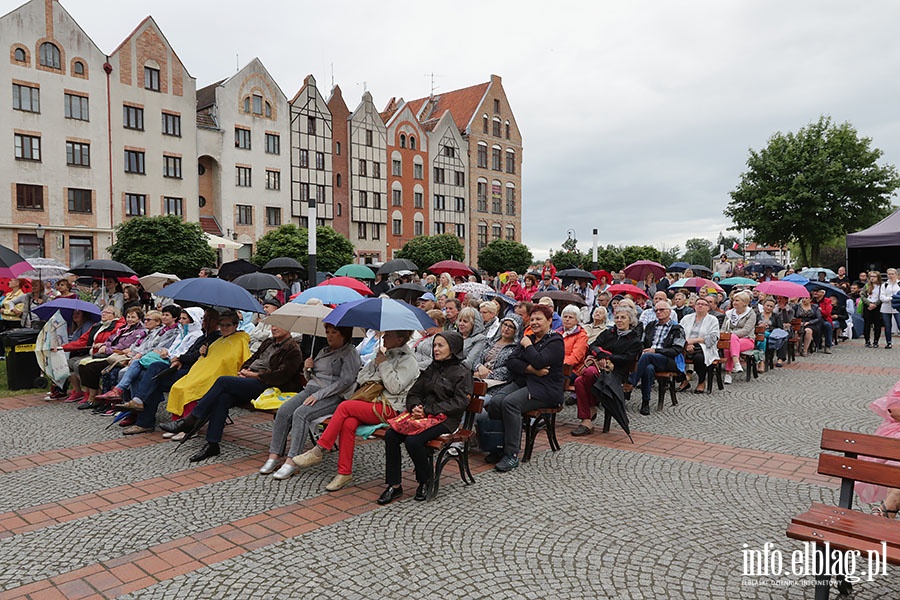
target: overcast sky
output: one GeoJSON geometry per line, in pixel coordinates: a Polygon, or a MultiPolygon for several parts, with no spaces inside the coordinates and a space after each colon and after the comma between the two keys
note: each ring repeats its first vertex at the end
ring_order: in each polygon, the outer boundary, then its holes
{"type": "MultiPolygon", "coordinates": [[[[413,99],[429,94],[433,72],[437,93],[487,81],[492,72],[501,75],[523,138],[523,241],[540,257],[558,247],[572,227],[583,250],[591,246],[591,228],[598,227],[601,244],[680,245],[693,236],[714,239],[731,224],[722,213],[745,165],[749,148],[760,149],[774,131],[794,131],[827,113],[837,122],[848,121],[885,153],[881,162],[900,163],[900,85],[899,2],[885,1],[600,1],[556,3],[530,0],[393,3],[333,0],[319,3],[292,0],[195,2],[182,0],[120,0],[113,5],[97,0],[70,0],[62,4],[107,54],[148,14],[152,14],[200,87],[231,74],[254,57],[260,58],[290,98],[310,72],[325,90],[330,89],[332,74],[352,109],[366,86],[381,109],[391,96],[413,99]]],[[[0,0],[3,15],[22,2],[0,0]]]]}

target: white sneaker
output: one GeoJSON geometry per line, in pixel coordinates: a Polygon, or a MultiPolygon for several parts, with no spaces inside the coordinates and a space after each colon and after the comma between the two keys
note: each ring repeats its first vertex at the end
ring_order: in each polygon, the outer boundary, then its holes
{"type": "Polygon", "coordinates": [[[732,384],[732,376],[730,373],[726,373],[724,377],[724,384],[728,385],[732,384]]]}
{"type": "Polygon", "coordinates": [[[739,363],[733,367],[733,373],[740,373],[744,371],[744,370],[741,364],[739,363]]]}

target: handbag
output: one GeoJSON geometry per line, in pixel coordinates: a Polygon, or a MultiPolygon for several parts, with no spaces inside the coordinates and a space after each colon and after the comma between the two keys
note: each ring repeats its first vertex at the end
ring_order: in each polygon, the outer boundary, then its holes
{"type": "Polygon", "coordinates": [[[368,381],[361,385],[348,400],[357,400],[372,403],[372,408],[374,413],[382,423],[386,423],[383,416],[390,405],[383,394],[384,386],[382,382],[378,381],[368,381]],[[377,411],[380,404],[381,412],[377,411]]]}
{"type": "Polygon", "coordinates": [[[448,417],[443,413],[427,416],[415,420],[409,412],[404,412],[388,420],[387,423],[395,432],[405,435],[416,435],[428,429],[445,421],[448,417]]]}
{"type": "Polygon", "coordinates": [[[168,359],[163,357],[156,352],[149,352],[141,357],[139,363],[141,366],[146,368],[157,362],[164,362],[168,363],[170,361],[168,359]]]}

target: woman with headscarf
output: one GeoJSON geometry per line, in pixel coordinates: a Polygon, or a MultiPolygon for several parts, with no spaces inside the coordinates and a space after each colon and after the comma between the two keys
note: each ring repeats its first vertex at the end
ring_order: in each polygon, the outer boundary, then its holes
{"type": "Polygon", "coordinates": [[[424,330],[422,336],[415,340],[410,342],[414,357],[416,360],[420,371],[424,371],[431,363],[433,359],[432,345],[434,336],[438,333],[443,330],[446,319],[442,311],[438,309],[427,310],[428,316],[435,322],[435,326],[424,330]]]}
{"type": "Polygon", "coordinates": [[[517,343],[521,338],[524,330],[522,320],[518,315],[513,314],[501,319],[498,335],[495,341],[486,345],[482,351],[480,356],[475,360],[473,369],[475,378],[492,382],[495,386],[510,381],[512,376],[507,367],[508,358],[517,350],[517,343]]]}
{"type": "Polygon", "coordinates": [[[488,341],[484,333],[484,326],[481,314],[474,307],[464,307],[459,313],[457,320],[457,329],[464,341],[463,350],[463,365],[471,369],[474,363],[480,356],[483,349],[487,345],[488,341]]]}

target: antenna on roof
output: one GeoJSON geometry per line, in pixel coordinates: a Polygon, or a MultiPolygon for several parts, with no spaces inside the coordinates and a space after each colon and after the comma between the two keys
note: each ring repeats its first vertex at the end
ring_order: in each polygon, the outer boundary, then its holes
{"type": "Polygon", "coordinates": [[[330,63],[331,67],[331,87],[334,88],[334,68],[333,63],[334,62],[330,63]]]}
{"type": "Polygon", "coordinates": [[[239,55],[239,53],[236,53],[236,72],[239,72],[240,68],[239,55]]]}
{"type": "Polygon", "coordinates": [[[423,76],[430,77],[430,98],[434,98],[434,92],[438,89],[435,83],[435,77],[441,77],[436,75],[432,72],[423,76]]]}
{"type": "Polygon", "coordinates": [[[364,81],[360,83],[357,83],[357,85],[362,85],[364,89],[364,94],[367,90],[367,83],[368,82],[364,81]]]}

